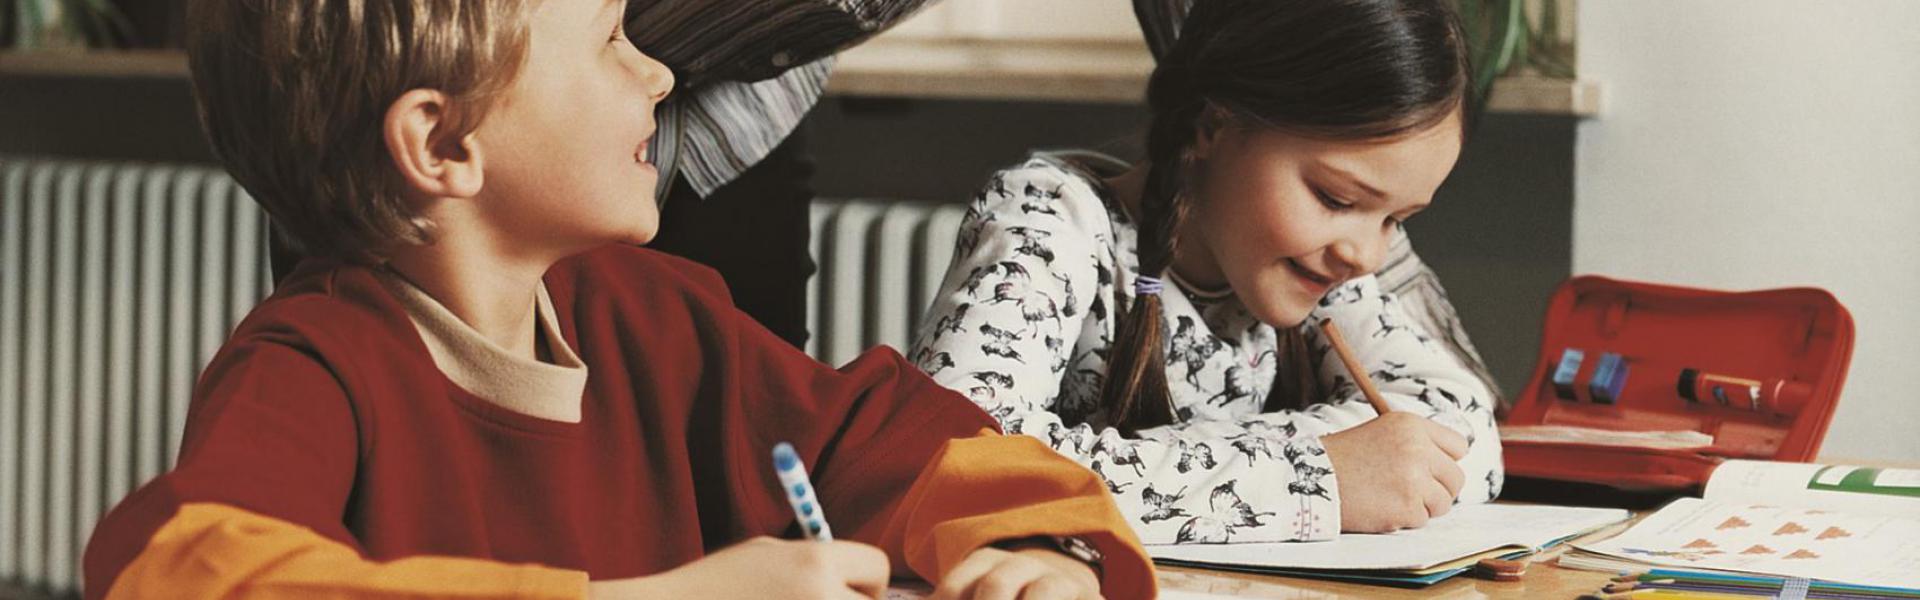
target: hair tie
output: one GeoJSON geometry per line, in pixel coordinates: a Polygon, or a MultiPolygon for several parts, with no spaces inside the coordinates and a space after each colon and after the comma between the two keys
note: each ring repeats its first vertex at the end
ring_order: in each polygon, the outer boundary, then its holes
{"type": "Polygon", "coordinates": [[[1159,278],[1147,276],[1137,276],[1134,283],[1134,291],[1136,296],[1158,295],[1163,289],[1163,283],[1159,278]]]}

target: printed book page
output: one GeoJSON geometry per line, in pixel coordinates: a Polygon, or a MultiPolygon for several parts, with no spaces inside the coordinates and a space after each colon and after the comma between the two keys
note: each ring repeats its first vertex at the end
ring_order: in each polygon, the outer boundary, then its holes
{"type": "Polygon", "coordinates": [[[1337,540],[1322,542],[1225,544],[1147,545],[1147,549],[1152,558],[1201,565],[1225,565],[1261,568],[1364,570],[1422,570],[1497,548],[1537,549],[1555,541],[1628,519],[1630,513],[1620,509],[1504,504],[1477,504],[1458,507],[1424,527],[1385,534],[1342,534],[1337,540]]]}
{"type": "Polygon", "coordinates": [[[1890,587],[1920,588],[1920,543],[1920,519],[1846,513],[1820,509],[1736,503],[1682,497],[1620,534],[1604,541],[1577,544],[1579,550],[1647,564],[1692,569],[1712,569],[1890,587]]]}
{"type": "Polygon", "coordinates": [[[1709,480],[1703,495],[1706,499],[1727,502],[1778,505],[1846,512],[1850,514],[1920,518],[1920,469],[1905,469],[1741,460],[1729,460],[1716,468],[1709,480]]]}

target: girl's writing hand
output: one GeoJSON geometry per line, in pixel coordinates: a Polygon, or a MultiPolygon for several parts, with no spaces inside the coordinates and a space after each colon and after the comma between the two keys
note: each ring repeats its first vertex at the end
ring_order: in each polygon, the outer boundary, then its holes
{"type": "Polygon", "coordinates": [[[1098,578],[1093,569],[1080,561],[1050,549],[1038,548],[1010,551],[993,548],[982,548],[970,554],[951,570],[930,597],[934,600],[1092,600],[1100,598],[1098,578]]]}
{"type": "Polygon", "coordinates": [[[1335,472],[1341,504],[1341,531],[1376,533],[1423,526],[1429,519],[1448,513],[1464,482],[1464,474],[1457,461],[1467,453],[1468,443],[1461,435],[1427,419],[1405,412],[1391,412],[1374,420],[1321,438],[1335,472]]]}
{"type": "Polygon", "coordinates": [[[869,545],[842,541],[781,540],[759,536],[661,574],[631,579],[593,582],[589,586],[589,599],[635,598],[765,599],[775,598],[850,600],[883,598],[890,578],[889,561],[882,551],[869,545]]]}

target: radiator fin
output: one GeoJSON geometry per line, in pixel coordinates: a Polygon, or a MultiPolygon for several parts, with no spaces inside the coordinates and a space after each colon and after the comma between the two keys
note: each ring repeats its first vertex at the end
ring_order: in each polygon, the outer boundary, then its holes
{"type": "Polygon", "coordinates": [[[81,579],[80,556],[99,516],[138,485],[165,470],[174,459],[195,377],[237,322],[268,291],[264,216],[224,172],[210,168],[58,161],[0,160],[0,289],[0,505],[0,580],[58,596],[77,594],[81,579]]]}

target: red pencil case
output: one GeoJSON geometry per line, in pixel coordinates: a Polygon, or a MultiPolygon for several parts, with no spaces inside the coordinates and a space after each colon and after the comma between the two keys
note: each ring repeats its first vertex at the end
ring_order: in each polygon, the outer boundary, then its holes
{"type": "Polygon", "coordinates": [[[1796,288],[1743,292],[1715,291],[1583,276],[1570,279],[1556,291],[1547,311],[1538,365],[1501,425],[1506,426],[1553,425],[1620,431],[1697,431],[1712,437],[1711,445],[1688,448],[1655,448],[1561,441],[1505,441],[1505,469],[1510,476],[1588,483],[1635,491],[1678,491],[1702,486],[1715,466],[1730,457],[1803,462],[1815,457],[1834,412],[1853,351],[1854,326],[1849,313],[1827,290],[1796,288]]]}

